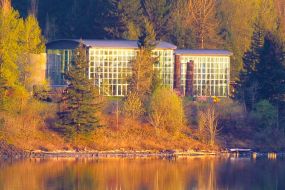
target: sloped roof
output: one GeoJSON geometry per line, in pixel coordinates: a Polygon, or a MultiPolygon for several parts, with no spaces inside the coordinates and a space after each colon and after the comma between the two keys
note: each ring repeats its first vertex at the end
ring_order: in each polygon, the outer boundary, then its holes
{"type": "Polygon", "coordinates": [[[195,55],[197,56],[202,55],[200,56],[204,55],[208,55],[223,56],[232,56],[233,54],[233,53],[227,50],[221,50],[215,49],[217,50],[211,49],[179,49],[174,52],[178,55],[195,55]]]}
{"type": "MultiPolygon", "coordinates": [[[[48,48],[54,44],[57,44],[57,46],[61,43],[78,43],[81,41],[82,41],[85,46],[89,47],[108,48],[119,48],[130,49],[134,49],[138,48],[138,45],[136,40],[98,40],[82,39],[84,40],[74,39],[58,39],[60,40],[55,40],[47,43],[47,48],[48,48]]],[[[158,41],[157,44],[156,48],[159,49],[173,49],[173,50],[177,48],[176,46],[170,43],[162,41],[158,41]]]]}

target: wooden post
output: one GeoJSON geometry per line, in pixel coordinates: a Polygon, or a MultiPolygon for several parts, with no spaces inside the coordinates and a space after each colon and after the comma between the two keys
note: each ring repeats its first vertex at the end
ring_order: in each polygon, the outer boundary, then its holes
{"type": "Polygon", "coordinates": [[[181,90],[181,64],[180,55],[175,55],[174,73],[174,89],[180,92],[181,90]]]}
{"type": "Polygon", "coordinates": [[[185,95],[187,96],[191,96],[195,95],[193,93],[193,88],[194,72],[194,63],[193,61],[189,61],[187,64],[186,77],[186,88],[185,95]]]}

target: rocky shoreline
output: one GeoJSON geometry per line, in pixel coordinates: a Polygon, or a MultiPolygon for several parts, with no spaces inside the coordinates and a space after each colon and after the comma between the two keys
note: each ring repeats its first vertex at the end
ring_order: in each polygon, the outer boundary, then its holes
{"type": "Polygon", "coordinates": [[[157,158],[171,158],[184,157],[207,156],[224,156],[226,155],[254,157],[264,157],[268,156],[272,157],[272,154],[276,156],[284,158],[285,157],[285,153],[264,153],[248,152],[244,154],[236,153],[232,153],[228,151],[203,151],[189,150],[185,151],[181,150],[166,150],[160,151],[152,150],[140,151],[118,150],[106,151],[84,150],[69,150],[47,151],[38,150],[34,151],[25,151],[18,148],[5,142],[6,141],[0,141],[0,160],[14,159],[37,158],[44,158],[42,159],[49,158],[152,158],[150,157],[157,158]]]}
{"type": "Polygon", "coordinates": [[[211,155],[215,155],[219,152],[201,151],[194,151],[190,150],[186,151],[176,150],[171,150],[157,151],[153,150],[139,151],[115,150],[110,151],[82,150],[72,150],[64,151],[66,150],[50,151],[44,151],[40,150],[32,151],[25,151],[18,148],[13,145],[11,145],[4,141],[0,141],[0,159],[4,160],[9,159],[13,159],[36,158],[118,158],[131,157],[129,158],[136,157],[163,157],[165,158],[181,156],[196,156],[211,155]]]}
{"type": "Polygon", "coordinates": [[[21,158],[25,158],[29,156],[28,152],[22,150],[18,148],[13,145],[9,144],[8,143],[4,141],[0,141],[0,159],[4,159],[4,160],[9,158],[13,158],[17,159],[21,158]]]}
{"type": "Polygon", "coordinates": [[[144,157],[161,157],[165,158],[181,156],[197,156],[212,155],[216,155],[219,153],[215,152],[207,152],[185,151],[175,151],[171,150],[161,151],[125,151],[115,150],[113,151],[84,151],[80,152],[74,151],[56,151],[52,152],[40,151],[33,151],[29,153],[29,157],[34,158],[124,158],[129,157],[127,158],[139,157],[143,158],[144,157]]]}

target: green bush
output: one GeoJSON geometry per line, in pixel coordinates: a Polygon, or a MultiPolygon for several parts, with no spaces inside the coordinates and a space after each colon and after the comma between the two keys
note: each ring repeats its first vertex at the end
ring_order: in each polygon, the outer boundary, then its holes
{"type": "Polygon", "coordinates": [[[277,109],[267,100],[262,100],[255,105],[254,109],[251,113],[251,117],[256,123],[258,127],[263,128],[271,127],[272,128],[277,126],[277,109]]]}

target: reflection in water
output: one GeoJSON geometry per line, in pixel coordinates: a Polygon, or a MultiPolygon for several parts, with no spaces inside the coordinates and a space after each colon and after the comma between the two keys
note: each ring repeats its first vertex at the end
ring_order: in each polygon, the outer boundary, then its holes
{"type": "Polygon", "coordinates": [[[192,158],[173,160],[149,159],[88,159],[60,159],[44,160],[34,159],[22,161],[14,163],[0,163],[0,190],[88,190],[92,189],[113,190],[146,190],[150,189],[157,190],[171,190],[194,189],[204,190],[219,189],[285,189],[285,160],[280,160],[270,161],[263,159],[253,161],[249,159],[235,159],[207,157],[203,158],[192,158]]]}

